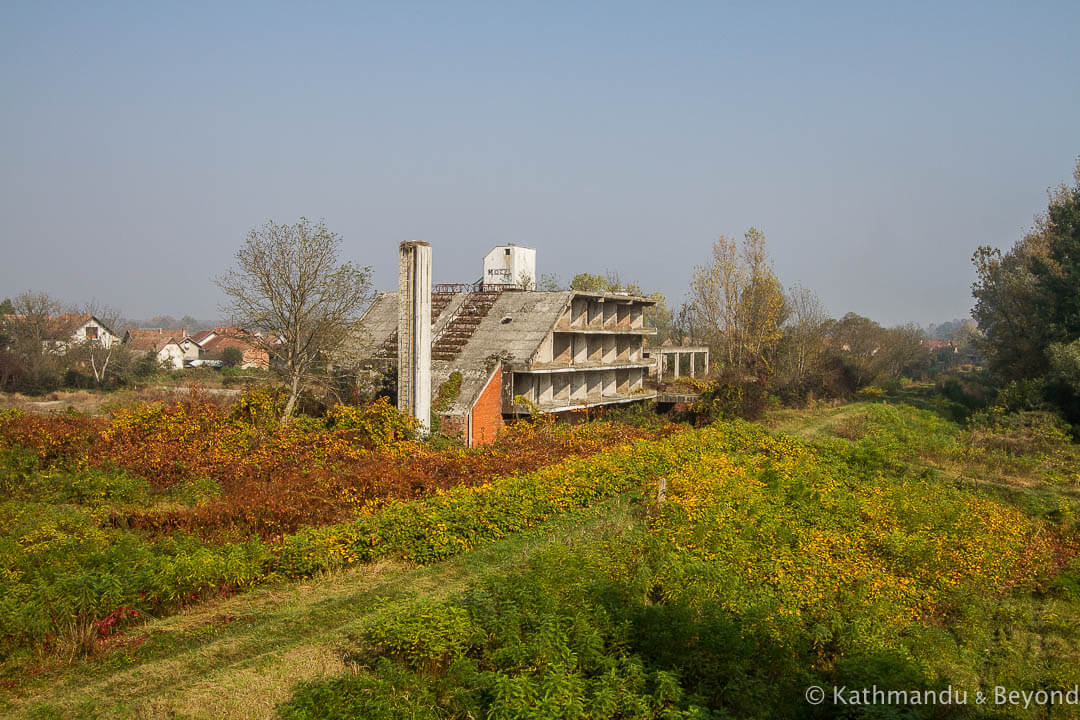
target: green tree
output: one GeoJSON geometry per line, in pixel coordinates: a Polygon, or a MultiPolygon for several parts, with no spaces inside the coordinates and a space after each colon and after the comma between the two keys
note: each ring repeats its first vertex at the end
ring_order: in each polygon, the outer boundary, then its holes
{"type": "Polygon", "coordinates": [[[244,357],[243,350],[237,347],[230,346],[223,349],[220,358],[224,367],[228,367],[233,368],[238,367],[243,363],[244,357]]]}
{"type": "Polygon", "coordinates": [[[1034,227],[1006,253],[987,246],[979,247],[973,256],[977,277],[972,289],[975,300],[973,314],[983,335],[979,344],[992,371],[1005,381],[1039,380],[1047,382],[1047,399],[1053,400],[1074,420],[1080,417],[1080,394],[1070,381],[1073,353],[1072,345],[1080,338],[1080,162],[1078,158],[1072,186],[1063,185],[1050,192],[1046,213],[1036,219],[1034,227]]]}
{"type": "Polygon", "coordinates": [[[1049,368],[1043,351],[1050,343],[1046,325],[1036,319],[1039,288],[1031,269],[1035,256],[1045,252],[1040,239],[1028,235],[1004,255],[996,248],[980,247],[973,256],[977,278],[973,288],[975,303],[972,313],[982,334],[979,346],[991,370],[1006,381],[1043,376],[1049,368]]]}
{"type": "Polygon", "coordinates": [[[15,314],[15,309],[13,304],[10,298],[5,298],[0,304],[0,316],[7,315],[11,315],[15,314]]]}
{"type": "Polygon", "coordinates": [[[609,284],[606,278],[602,276],[589,273],[579,273],[571,280],[570,289],[580,291],[603,292],[609,291],[609,284]]]}
{"type": "Polygon", "coordinates": [[[855,388],[863,387],[871,383],[882,371],[883,347],[885,340],[885,331],[877,322],[855,313],[847,313],[840,319],[831,323],[828,328],[831,350],[841,359],[855,388]]]}

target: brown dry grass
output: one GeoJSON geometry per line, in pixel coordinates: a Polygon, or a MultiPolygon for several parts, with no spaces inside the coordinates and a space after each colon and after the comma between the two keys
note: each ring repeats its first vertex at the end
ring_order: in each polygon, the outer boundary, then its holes
{"type": "MultiPolygon", "coordinates": [[[[155,385],[134,390],[123,390],[106,392],[85,390],[57,391],[40,396],[29,396],[18,393],[0,393],[0,409],[16,409],[31,413],[42,414],[72,411],[89,415],[105,415],[119,408],[174,399],[178,393],[188,393],[192,388],[182,385],[177,386],[155,385]]],[[[240,390],[221,388],[199,388],[205,397],[220,404],[231,402],[239,394],[240,390]]]]}

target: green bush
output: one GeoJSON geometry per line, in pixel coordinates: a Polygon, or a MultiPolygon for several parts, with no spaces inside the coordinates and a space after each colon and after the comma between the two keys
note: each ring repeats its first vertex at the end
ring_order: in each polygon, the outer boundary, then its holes
{"type": "MultiPolygon", "coordinates": [[[[0,660],[41,641],[64,636],[72,628],[86,625],[125,607],[140,612],[158,611],[184,603],[204,593],[246,587],[264,578],[269,554],[259,541],[210,548],[194,538],[179,536],[155,543],[127,530],[108,526],[95,510],[63,504],[51,505],[38,502],[10,501],[0,504],[0,660]]],[[[103,477],[97,474],[64,476],[64,482],[53,486],[54,498],[67,498],[97,504],[142,493],[144,486],[128,484],[127,476],[103,477]]]]}
{"type": "Polygon", "coordinates": [[[435,720],[444,716],[437,711],[437,701],[433,691],[422,676],[383,660],[378,663],[375,673],[348,675],[328,681],[318,681],[302,684],[288,703],[278,709],[278,717],[284,720],[435,720]]]}
{"type": "Polygon", "coordinates": [[[121,471],[95,469],[78,471],[42,470],[36,453],[17,447],[0,449],[0,494],[11,500],[21,499],[42,503],[60,504],[65,503],[95,508],[141,504],[149,500],[150,486],[145,480],[121,471]]]}
{"type": "Polygon", "coordinates": [[[244,362],[244,355],[242,349],[235,347],[227,347],[220,353],[220,358],[225,368],[237,368],[244,362]]]}
{"type": "Polygon", "coordinates": [[[431,672],[443,669],[455,658],[461,655],[472,643],[484,641],[464,609],[447,601],[431,600],[419,600],[387,606],[370,617],[360,632],[352,637],[358,648],[347,655],[347,660],[363,664],[375,661],[380,655],[396,660],[413,669],[431,672]]]}
{"type": "Polygon", "coordinates": [[[726,372],[716,379],[709,382],[691,409],[691,415],[697,425],[703,425],[722,420],[742,419],[754,420],[760,417],[769,405],[767,389],[763,381],[756,378],[746,378],[736,373],[726,372]]]}
{"type": "Polygon", "coordinates": [[[463,376],[459,371],[453,371],[448,377],[439,387],[435,398],[432,403],[432,410],[435,412],[444,412],[459,398],[463,376]]]}
{"type": "Polygon", "coordinates": [[[545,552],[524,571],[505,578],[492,578],[465,594],[438,601],[406,601],[389,605],[367,620],[348,657],[363,664],[360,674],[302,686],[291,701],[279,708],[280,718],[355,717],[560,718],[705,718],[710,716],[682,688],[677,673],[651,669],[628,648],[634,637],[631,607],[639,608],[635,594],[620,593],[605,599],[620,606],[609,608],[604,601],[606,590],[615,588],[597,577],[599,555],[571,553],[561,549],[545,552]]]}

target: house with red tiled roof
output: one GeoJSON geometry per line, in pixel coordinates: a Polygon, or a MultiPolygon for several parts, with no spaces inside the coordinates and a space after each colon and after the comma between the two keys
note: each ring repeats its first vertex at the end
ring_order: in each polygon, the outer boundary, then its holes
{"type": "Polygon", "coordinates": [[[269,369],[269,354],[266,349],[259,346],[257,337],[231,328],[218,328],[211,336],[201,342],[201,356],[205,358],[220,359],[223,352],[229,348],[235,348],[241,351],[242,357],[241,368],[248,369],[252,368],[269,369]],[[229,333],[217,333],[218,330],[233,331],[229,333]]]}
{"type": "Polygon", "coordinates": [[[72,344],[80,344],[86,342],[94,342],[107,349],[121,342],[121,337],[116,335],[102,320],[89,313],[67,313],[52,318],[58,329],[57,336],[70,336],[70,342],[61,344],[66,346],[72,344]]]}
{"type": "Polygon", "coordinates": [[[127,331],[124,338],[124,344],[130,351],[138,353],[153,354],[159,363],[170,369],[183,369],[186,361],[197,359],[200,353],[198,346],[190,342],[185,330],[174,331],[158,328],[154,329],[135,329],[127,331]]]}
{"type": "Polygon", "coordinates": [[[122,341],[102,320],[89,313],[67,313],[57,316],[38,316],[34,317],[20,314],[7,314],[0,317],[3,321],[12,322],[32,321],[36,323],[43,322],[44,339],[43,344],[51,350],[63,352],[75,345],[91,342],[104,348],[108,349],[122,341]]]}
{"type": "Polygon", "coordinates": [[[189,336],[191,341],[200,346],[205,342],[216,336],[215,330],[201,330],[189,336]]]}

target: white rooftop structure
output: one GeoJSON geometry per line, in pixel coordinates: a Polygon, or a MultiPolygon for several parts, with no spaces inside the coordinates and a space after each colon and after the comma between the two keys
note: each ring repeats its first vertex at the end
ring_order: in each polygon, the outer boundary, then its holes
{"type": "Polygon", "coordinates": [[[527,290],[534,289],[536,284],[536,249],[512,245],[496,246],[484,257],[481,282],[485,285],[517,286],[521,289],[527,290]]]}

